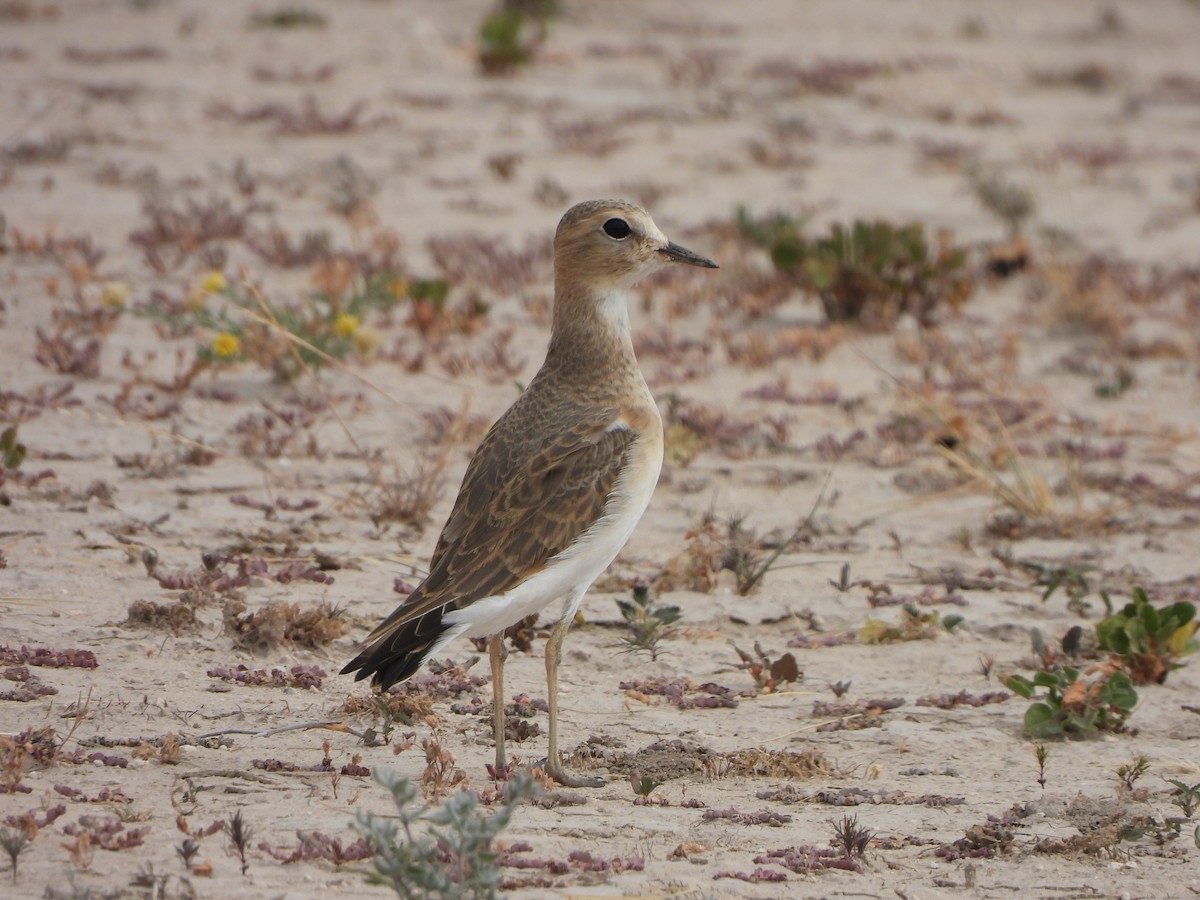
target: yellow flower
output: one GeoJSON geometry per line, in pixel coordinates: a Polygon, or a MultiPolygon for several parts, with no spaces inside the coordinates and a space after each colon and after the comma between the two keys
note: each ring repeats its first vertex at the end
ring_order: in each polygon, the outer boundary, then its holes
{"type": "Polygon", "coordinates": [[[225,359],[230,359],[239,353],[240,349],[240,339],[235,335],[227,332],[223,332],[216,335],[213,340],[211,346],[212,351],[218,358],[225,359]]]}
{"type": "Polygon", "coordinates": [[[408,295],[409,289],[409,283],[406,279],[400,278],[396,278],[391,281],[388,286],[388,291],[395,297],[399,299],[408,295]]]}
{"type": "Polygon", "coordinates": [[[203,279],[201,283],[202,290],[207,294],[219,293],[225,291],[228,287],[228,283],[222,272],[215,270],[208,273],[203,279]]]}
{"type": "Polygon", "coordinates": [[[359,328],[360,322],[358,317],[349,313],[341,313],[337,315],[332,324],[333,333],[341,337],[348,337],[354,335],[359,328]]]}
{"type": "Polygon", "coordinates": [[[103,287],[101,297],[101,301],[104,306],[117,309],[123,308],[130,295],[130,289],[128,285],[122,282],[107,282],[103,287]]]}

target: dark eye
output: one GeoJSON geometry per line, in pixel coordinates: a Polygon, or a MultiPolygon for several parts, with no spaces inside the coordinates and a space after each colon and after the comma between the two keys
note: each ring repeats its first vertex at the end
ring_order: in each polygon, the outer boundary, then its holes
{"type": "Polygon", "coordinates": [[[604,223],[602,227],[605,234],[614,239],[621,240],[629,236],[632,230],[628,223],[624,219],[618,218],[611,218],[604,223]]]}

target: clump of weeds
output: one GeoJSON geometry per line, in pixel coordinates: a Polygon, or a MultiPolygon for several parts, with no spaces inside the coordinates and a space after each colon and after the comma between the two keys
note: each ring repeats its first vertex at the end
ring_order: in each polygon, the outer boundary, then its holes
{"type": "Polygon", "coordinates": [[[849,225],[834,224],[828,234],[812,240],[804,235],[796,221],[782,216],[757,225],[743,213],[739,220],[744,234],[769,250],[773,264],[802,288],[819,297],[828,322],[855,322],[870,330],[888,330],[901,315],[911,315],[923,324],[931,324],[942,307],[958,308],[973,292],[974,284],[966,269],[966,251],[955,245],[949,232],[940,232],[933,249],[920,222],[897,226],[885,220],[857,220],[849,225]]]}
{"type": "Polygon", "coordinates": [[[254,612],[247,613],[245,603],[239,600],[228,600],[225,605],[223,615],[225,633],[231,637],[235,647],[257,652],[290,643],[313,648],[324,646],[343,635],[346,625],[343,610],[327,603],[322,603],[314,607],[302,608],[298,604],[275,601],[254,612]]]}
{"type": "Polygon", "coordinates": [[[258,845],[259,849],[269,854],[283,864],[291,864],[303,861],[322,860],[338,866],[373,858],[374,853],[367,841],[363,838],[344,844],[342,840],[316,831],[310,832],[298,831],[298,844],[292,849],[278,849],[264,841],[258,845]]]}
{"type": "Polygon", "coordinates": [[[660,641],[671,634],[670,626],[679,620],[681,613],[678,606],[652,606],[649,586],[644,584],[634,586],[631,600],[616,600],[620,613],[632,632],[629,636],[621,638],[626,652],[647,652],[653,661],[657,659],[660,641]]]}
{"type": "Polygon", "coordinates": [[[1150,761],[1148,757],[1139,753],[1128,762],[1118,766],[1115,772],[1118,782],[1118,792],[1122,794],[1132,794],[1137,781],[1150,770],[1150,761]]]}
{"type": "Polygon", "coordinates": [[[151,194],[144,200],[143,213],[149,220],[147,225],[132,232],[128,240],[142,249],[145,260],[156,271],[162,273],[178,267],[198,252],[205,254],[201,257],[212,263],[226,256],[224,242],[241,240],[247,233],[249,217],[264,208],[253,200],[243,206],[236,206],[224,197],[212,197],[202,201],[187,197],[177,206],[159,195],[151,194]]]}
{"type": "Polygon", "coordinates": [[[194,592],[185,592],[186,596],[172,603],[160,603],[156,601],[142,599],[134,600],[128,607],[126,620],[120,624],[128,628],[145,628],[165,631],[177,636],[184,633],[194,633],[200,629],[200,621],[196,613],[197,605],[195,599],[200,595],[194,592]]]}
{"type": "Polygon", "coordinates": [[[0,487],[4,484],[6,480],[16,475],[24,460],[26,453],[26,446],[18,440],[18,425],[11,425],[0,434],[0,487]]]}
{"type": "Polygon", "coordinates": [[[0,830],[0,849],[9,857],[13,884],[17,884],[19,860],[22,854],[30,849],[30,838],[26,832],[20,829],[10,829],[3,826],[0,830]]]}
{"type": "Polygon", "coordinates": [[[629,782],[636,796],[635,805],[651,805],[650,795],[663,784],[649,775],[631,772],[629,782]]]}
{"type": "Polygon", "coordinates": [[[1200,806],[1200,783],[1189,785],[1179,779],[1167,779],[1168,783],[1174,788],[1170,802],[1181,810],[1186,818],[1191,819],[1200,806]]]}
{"type": "Polygon", "coordinates": [[[432,509],[441,497],[445,484],[445,471],[449,458],[449,446],[443,443],[422,442],[410,467],[402,469],[397,463],[386,469],[381,463],[372,468],[370,485],[356,495],[374,525],[379,528],[387,523],[399,523],[422,532],[430,522],[432,509]]]}
{"type": "Polygon", "coordinates": [[[843,859],[863,859],[870,842],[876,833],[859,824],[856,816],[846,816],[840,821],[834,823],[834,837],[831,844],[835,850],[840,850],[843,859]]]}
{"type": "Polygon", "coordinates": [[[327,24],[327,19],[324,15],[304,6],[294,5],[283,5],[267,12],[255,13],[250,18],[250,25],[255,28],[262,29],[274,29],[287,30],[301,28],[324,28],[327,24]]]}
{"type": "MultiPolygon", "coordinates": [[[[1031,679],[1015,674],[1003,680],[1006,687],[1025,698],[1035,700],[1025,715],[1025,731],[1038,739],[1121,730],[1138,701],[1135,685],[1163,683],[1170,671],[1180,666],[1179,657],[1197,650],[1195,606],[1183,600],[1160,608],[1153,607],[1143,587],[1133,590],[1133,601],[1095,625],[1094,644],[1099,651],[1108,652],[1108,658],[1083,670],[1062,664],[1062,659],[1046,647],[1039,634],[1035,634],[1035,648],[1044,668],[1031,679]]],[[[1083,627],[1075,626],[1063,639],[1064,654],[1074,659],[1080,655],[1086,638],[1083,627]]]]}
{"type": "Polygon", "coordinates": [[[392,888],[402,898],[441,900],[496,897],[501,883],[500,856],[494,845],[518,806],[536,790],[532,776],[519,770],[506,781],[503,803],[490,815],[481,814],[477,795],[463,788],[436,807],[419,803],[420,789],[407,779],[387,771],[378,771],[374,777],[392,796],[396,809],[395,816],[383,817],[359,811],[353,825],[374,851],[373,870],[367,877],[370,882],[392,888]]]}
{"type": "Polygon", "coordinates": [[[1053,493],[1043,477],[1034,469],[1026,455],[1018,448],[1002,422],[997,421],[996,446],[977,451],[968,443],[957,441],[938,442],[937,452],[957,471],[986,486],[997,499],[1011,509],[1020,519],[1018,526],[1026,520],[1039,521],[1052,521],[1058,518],[1053,493]]]}
{"type": "Polygon", "coordinates": [[[1035,739],[1059,738],[1066,735],[1087,736],[1102,732],[1119,732],[1137,704],[1138,696],[1128,675],[1107,664],[1101,664],[1083,671],[1067,665],[1035,673],[1032,680],[1020,675],[1011,675],[1002,682],[1016,694],[1035,701],[1028,709],[1024,718],[1024,730],[1035,739]]]}
{"type": "Polygon", "coordinates": [[[0,844],[12,858],[15,880],[17,857],[27,850],[34,839],[45,829],[66,813],[66,805],[59,803],[53,806],[44,805],[30,809],[18,815],[5,816],[4,822],[6,826],[0,833],[6,835],[0,844]]]}
{"type": "Polygon", "coordinates": [[[334,293],[319,291],[294,304],[271,303],[251,284],[231,284],[220,271],[210,272],[190,296],[178,302],[162,296],[134,311],[162,324],[164,336],[179,336],[198,333],[203,336],[196,348],[196,361],[202,368],[248,360],[288,381],[305,371],[319,371],[324,365],[353,356],[366,356],[378,346],[379,336],[365,320],[374,313],[391,310],[404,299],[413,288],[409,283],[385,273],[343,286],[345,291],[334,293]]]}
{"type": "Polygon", "coordinates": [[[742,595],[749,593],[757,584],[765,572],[762,568],[763,556],[760,539],[754,531],[745,527],[743,516],[733,516],[726,520],[723,529],[710,511],[704,515],[698,525],[685,534],[689,545],[669,562],[654,582],[660,591],[681,589],[711,592],[718,586],[720,574],[726,570],[733,574],[736,592],[742,595]]]}
{"type": "Polygon", "coordinates": [[[270,101],[240,110],[225,102],[215,102],[206,109],[207,115],[215,119],[237,123],[254,123],[265,122],[273,124],[273,134],[300,137],[318,135],[346,135],[381,126],[387,121],[386,117],[380,116],[364,120],[363,115],[367,105],[365,101],[356,101],[341,112],[331,113],[322,110],[316,98],[310,94],[303,97],[298,108],[276,101],[270,101]]]}
{"type": "Polygon", "coordinates": [[[456,765],[454,755],[442,745],[439,738],[435,735],[423,740],[421,745],[425,755],[426,767],[422,774],[422,794],[434,803],[449,790],[466,782],[466,773],[456,765]]]}
{"type": "Polygon", "coordinates": [[[1021,232],[1023,223],[1035,212],[1036,204],[1033,193],[1030,188],[1009,178],[1001,170],[984,168],[978,165],[971,165],[966,171],[967,180],[976,198],[984,208],[1006,224],[1011,238],[1016,238],[1021,232]]]}
{"type": "Polygon", "coordinates": [[[1035,579],[1034,583],[1045,588],[1041,596],[1043,602],[1047,601],[1062,588],[1068,598],[1067,609],[1082,615],[1085,611],[1084,600],[1092,590],[1088,575],[1095,570],[1095,566],[1086,562],[1041,563],[1035,560],[1017,559],[1003,552],[997,552],[995,557],[1007,566],[1017,566],[1033,574],[1035,579]]]}
{"type": "Polygon", "coordinates": [[[861,641],[868,644],[888,643],[932,639],[942,632],[953,632],[964,620],[960,614],[951,614],[943,615],[936,610],[922,611],[916,604],[909,602],[901,605],[899,622],[892,626],[879,619],[868,619],[859,629],[858,636],[861,641]]]}
{"type": "Polygon", "coordinates": [[[766,693],[777,691],[782,684],[797,682],[803,678],[803,673],[799,669],[794,655],[788,652],[772,660],[756,640],[754,647],[754,655],[747,653],[731,643],[740,660],[738,667],[748,671],[761,692],[766,693]]]}
{"type": "Polygon", "coordinates": [[[1178,658],[1197,651],[1195,605],[1184,600],[1164,607],[1154,608],[1142,586],[1133,589],[1133,599],[1119,611],[1107,617],[1096,625],[1096,638],[1099,648],[1110,653],[1113,659],[1132,679],[1134,684],[1164,683],[1169,673],[1183,665],[1178,658]]]}
{"type": "Polygon", "coordinates": [[[486,75],[506,75],[531,62],[548,35],[549,22],[558,12],[558,0],[500,0],[484,18],[479,27],[478,59],[481,71],[486,75]]]}
{"type": "MultiPolygon", "coordinates": [[[[397,726],[411,726],[414,718],[426,719],[433,715],[432,703],[429,699],[419,695],[399,694],[386,694],[367,698],[378,718],[378,725],[370,725],[364,729],[361,740],[366,746],[390,745],[397,726]]],[[[362,698],[353,697],[348,699],[344,707],[347,712],[358,712],[364,709],[364,702],[362,698]]],[[[415,740],[415,732],[408,732],[403,735],[403,742],[395,746],[406,750],[415,740]]]]}
{"type": "Polygon", "coordinates": [[[239,861],[242,875],[246,876],[248,869],[247,849],[254,832],[246,822],[241,811],[237,809],[223,825],[231,846],[231,853],[237,856],[239,861]]]}

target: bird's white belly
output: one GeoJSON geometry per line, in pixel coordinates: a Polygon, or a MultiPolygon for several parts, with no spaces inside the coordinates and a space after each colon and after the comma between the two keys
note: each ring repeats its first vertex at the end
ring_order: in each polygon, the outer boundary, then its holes
{"type": "Polygon", "coordinates": [[[631,536],[648,505],[659,476],[662,460],[662,440],[657,434],[638,439],[631,447],[628,465],[619,477],[602,516],[572,545],[548,561],[541,570],[504,594],[485,598],[447,614],[443,621],[450,627],[447,640],[457,636],[480,637],[492,635],[539,611],[559,597],[569,595],[563,612],[564,618],[574,615],[588,587],[610,564],[631,536]]]}

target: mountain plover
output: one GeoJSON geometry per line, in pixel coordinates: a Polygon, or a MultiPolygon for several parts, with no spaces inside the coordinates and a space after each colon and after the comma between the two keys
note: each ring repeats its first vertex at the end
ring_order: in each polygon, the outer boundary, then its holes
{"type": "Polygon", "coordinates": [[[717,269],[716,263],[667,240],[644,209],[623,201],[590,201],[573,206],[559,222],[554,241],[555,294],[551,338],[544,363],[526,390],[489,430],[469,464],[457,498],[436,545],[428,575],[415,591],[367,637],[362,651],[343,669],[384,689],[408,677],[456,637],[489,637],[497,773],[506,770],[503,676],[503,630],[563,596],[563,610],[548,639],[545,654],[549,707],[547,773],[564,786],[599,786],[604,780],[566,774],[557,741],[557,674],[563,640],[589,586],[607,568],[633,532],[655,489],[663,457],[663,431],[659,412],[636,361],[630,331],[626,292],[643,276],[671,262],[717,269]]]}

